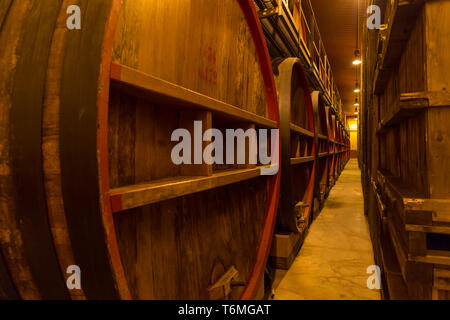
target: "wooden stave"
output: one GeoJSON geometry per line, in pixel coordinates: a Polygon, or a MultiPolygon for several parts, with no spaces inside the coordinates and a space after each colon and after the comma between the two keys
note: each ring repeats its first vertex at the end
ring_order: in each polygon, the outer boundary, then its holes
{"type": "MultiPolygon", "coordinates": [[[[301,84],[303,88],[308,110],[308,124],[314,134],[314,119],[313,110],[309,86],[300,62],[297,58],[291,58],[283,59],[279,58],[273,60],[274,70],[276,77],[280,115],[280,125],[281,147],[282,151],[281,156],[282,180],[280,191],[280,197],[277,221],[277,230],[282,231],[297,232],[303,232],[308,228],[312,218],[314,194],[314,189],[316,169],[316,159],[313,163],[309,181],[306,190],[307,204],[310,206],[305,210],[304,215],[306,222],[306,226],[298,227],[294,211],[293,198],[293,185],[291,171],[290,157],[291,141],[290,116],[291,100],[290,102],[292,76],[294,68],[298,68],[299,75],[301,84]],[[281,66],[285,70],[279,70],[281,66]]],[[[314,138],[311,155],[315,155],[317,146],[314,138]]]]}
{"type": "Polygon", "coordinates": [[[4,185],[2,189],[1,201],[6,211],[2,225],[1,245],[5,261],[20,297],[24,299],[67,299],[68,296],[54,249],[47,215],[43,183],[41,146],[40,148],[42,100],[44,96],[44,86],[35,85],[30,88],[23,84],[34,83],[43,83],[47,69],[46,57],[50,49],[52,30],[58,15],[60,2],[53,2],[49,6],[39,1],[12,1],[2,23],[2,38],[13,40],[8,42],[9,52],[4,51],[7,73],[6,78],[2,78],[0,85],[4,86],[9,80],[10,86],[6,91],[7,101],[1,106],[5,112],[2,142],[6,149],[1,162],[11,170],[2,176],[4,185]],[[27,55],[18,55],[13,64],[8,65],[8,56],[12,50],[31,53],[27,55]],[[25,160],[29,157],[33,158],[32,164],[25,160]]]}
{"type": "Polygon", "coordinates": [[[0,249],[0,300],[16,300],[20,299],[20,297],[14,284],[10,274],[3,256],[3,254],[0,249]]]}
{"type": "MultiPolygon", "coordinates": [[[[87,1],[77,2],[84,10],[86,16],[91,17],[86,21],[88,27],[104,22],[107,27],[96,36],[97,40],[93,41],[87,37],[68,40],[65,49],[65,62],[61,82],[67,84],[71,79],[75,78],[69,90],[67,85],[61,89],[61,134],[60,138],[61,166],[61,187],[64,198],[64,216],[67,222],[67,232],[70,236],[74,259],[83,269],[83,288],[88,299],[103,299],[130,298],[116,243],[112,218],[105,211],[109,210],[109,196],[105,190],[109,189],[107,178],[107,166],[105,162],[107,158],[107,134],[105,118],[107,114],[107,105],[109,86],[109,69],[114,31],[114,25],[117,21],[120,9],[121,1],[100,1],[92,6],[87,6],[87,1]],[[89,223],[80,219],[79,212],[86,212],[77,205],[80,200],[79,195],[84,195],[84,201],[88,202],[95,212],[101,211],[98,205],[103,206],[103,216],[95,216],[95,221],[90,218],[89,223]],[[96,186],[96,181],[90,181],[88,190],[74,190],[75,180],[86,176],[93,177],[98,175],[102,177],[100,186],[96,186]],[[96,254],[85,255],[86,246],[82,244],[87,236],[91,236],[98,233],[98,242],[101,248],[90,248],[96,254]],[[77,118],[77,104],[90,106],[103,105],[95,115],[95,108],[86,108],[85,121],[78,121],[75,129],[73,120],[77,118]],[[83,69],[88,71],[86,77],[78,77],[77,67],[69,64],[75,58],[82,63],[83,69]],[[80,46],[89,46],[89,57],[80,57],[76,49],[80,46]],[[77,164],[67,165],[74,156],[78,159],[77,164]],[[92,272],[101,264],[102,274],[92,272]],[[100,127],[97,133],[97,119],[104,119],[99,121],[100,127]],[[102,87],[98,93],[91,88],[102,87]],[[90,72],[98,69],[96,65],[101,65],[100,71],[90,72]],[[96,161],[101,162],[97,169],[96,161]],[[84,233],[75,232],[84,229],[84,233]],[[81,153],[84,157],[79,159],[81,153]],[[91,226],[86,230],[86,225],[91,226]],[[96,198],[100,193],[100,199],[96,198]],[[102,80],[103,86],[99,85],[102,80]],[[96,46],[92,47],[93,42],[96,46]]],[[[271,180],[269,193],[273,196],[267,204],[267,212],[264,228],[257,254],[258,260],[249,278],[248,285],[241,298],[252,298],[257,290],[256,285],[261,277],[270,247],[271,234],[275,223],[275,212],[279,182],[279,174],[271,180]]],[[[254,19],[251,25],[252,34],[259,37],[255,42],[258,49],[259,59],[268,61],[268,55],[255,10],[249,1],[239,1],[248,21],[254,19]]],[[[261,66],[268,96],[269,112],[269,117],[277,121],[278,111],[271,68],[261,62],[261,66]]],[[[28,296],[21,295],[25,298],[37,298],[40,296],[28,296]]],[[[67,293],[61,293],[58,297],[67,297],[67,293]]]]}

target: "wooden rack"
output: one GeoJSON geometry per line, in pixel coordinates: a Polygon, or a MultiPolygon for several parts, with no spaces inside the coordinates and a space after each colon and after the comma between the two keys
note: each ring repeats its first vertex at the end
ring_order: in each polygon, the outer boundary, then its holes
{"type": "Polygon", "coordinates": [[[336,113],[341,113],[342,105],[338,89],[334,81],[330,63],[326,54],[312,7],[310,0],[273,0],[269,1],[259,0],[254,0],[259,10],[259,16],[261,21],[268,45],[270,54],[274,57],[297,57],[301,60],[307,76],[312,85],[321,91],[324,96],[325,101],[332,106],[336,113]]]}
{"type": "MultiPolygon", "coordinates": [[[[238,107],[230,105],[212,98],[144,73],[129,67],[113,62],[111,66],[111,73],[112,87],[128,94],[141,97],[156,102],[161,102],[166,106],[175,110],[203,110],[211,113],[212,117],[223,120],[243,123],[250,127],[256,125],[265,128],[277,128],[276,122],[249,112],[238,107]]],[[[255,178],[261,175],[261,168],[269,168],[269,165],[263,166],[249,165],[245,168],[212,171],[212,165],[204,165],[206,169],[193,176],[187,175],[166,178],[139,184],[110,189],[111,204],[113,212],[118,212],[199,192],[255,178]]],[[[294,125],[293,129],[302,134],[314,137],[313,133],[294,125]]],[[[294,164],[310,161],[306,158],[293,159],[294,164]]]]}

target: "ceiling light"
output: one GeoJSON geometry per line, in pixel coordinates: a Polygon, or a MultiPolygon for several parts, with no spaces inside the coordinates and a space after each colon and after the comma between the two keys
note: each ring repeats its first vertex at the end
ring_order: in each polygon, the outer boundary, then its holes
{"type": "MultiPolygon", "coordinates": [[[[355,98],[355,101],[354,106],[359,106],[358,98],[355,98]]],[[[356,112],[356,107],[355,110],[356,112]]]]}
{"type": "Polygon", "coordinates": [[[358,49],[356,50],[355,51],[355,55],[354,59],[352,63],[354,64],[352,65],[360,65],[362,62],[360,55],[360,51],[358,49]]]}
{"type": "Polygon", "coordinates": [[[361,91],[360,88],[359,83],[356,83],[356,85],[354,91],[355,93],[359,93],[361,91]]]}

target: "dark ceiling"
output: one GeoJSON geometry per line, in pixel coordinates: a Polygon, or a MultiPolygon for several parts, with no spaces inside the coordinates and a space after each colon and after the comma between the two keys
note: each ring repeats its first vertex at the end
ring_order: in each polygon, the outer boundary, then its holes
{"type": "MultiPolygon", "coordinates": [[[[364,25],[365,10],[364,6],[366,1],[364,0],[310,0],[314,10],[322,38],[332,69],[335,81],[338,87],[344,107],[344,111],[349,113],[354,112],[355,106],[354,106],[356,94],[353,92],[356,80],[356,73],[358,70],[358,78],[360,68],[352,65],[354,54],[356,48],[357,28],[357,19],[356,14],[358,1],[359,1],[360,22],[360,26],[364,25]]],[[[360,30],[359,37],[359,48],[361,45],[362,35],[360,30]]]]}

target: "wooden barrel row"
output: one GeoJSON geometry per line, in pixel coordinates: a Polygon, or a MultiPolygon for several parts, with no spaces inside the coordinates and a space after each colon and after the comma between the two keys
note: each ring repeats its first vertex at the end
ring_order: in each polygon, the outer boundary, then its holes
{"type": "Polygon", "coordinates": [[[331,106],[327,105],[321,93],[310,89],[305,72],[299,59],[293,58],[277,58],[272,61],[277,86],[280,114],[280,130],[282,151],[281,158],[281,182],[280,197],[277,224],[277,231],[282,233],[289,232],[297,233],[306,231],[316,213],[320,211],[326,198],[349,159],[349,137],[339,119],[331,106]]]}
{"type": "MultiPolygon", "coordinates": [[[[171,160],[171,132],[180,127],[193,132],[193,120],[201,120],[204,128],[278,128],[278,106],[271,64],[256,12],[250,0],[173,0],[74,0],[68,1],[8,0],[0,5],[0,168],[0,298],[48,299],[188,299],[253,298],[257,296],[267,258],[276,217],[280,175],[260,176],[262,165],[174,164],[171,160]],[[82,9],[82,30],[70,30],[66,27],[67,7],[74,4],[82,9]],[[67,267],[77,265],[81,270],[81,289],[69,289],[67,267]]],[[[297,200],[311,205],[315,161],[298,166],[292,181],[309,180],[308,186],[296,185],[297,200]]],[[[299,113],[294,122],[314,132],[313,115],[310,104],[307,117],[299,113]]],[[[297,143],[303,147],[302,155],[314,156],[314,139],[297,143]]],[[[285,221],[287,226],[296,226],[294,221],[285,221]]]]}
{"type": "Polygon", "coordinates": [[[313,204],[316,167],[316,142],[314,138],[314,114],[309,87],[300,61],[295,58],[289,58],[284,60],[280,59],[274,61],[274,71],[276,78],[278,93],[280,116],[281,156],[281,182],[279,208],[277,222],[278,231],[304,232],[309,226],[313,204]]]}

